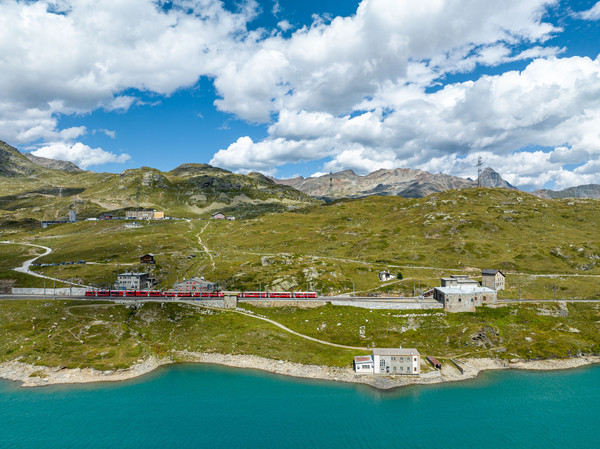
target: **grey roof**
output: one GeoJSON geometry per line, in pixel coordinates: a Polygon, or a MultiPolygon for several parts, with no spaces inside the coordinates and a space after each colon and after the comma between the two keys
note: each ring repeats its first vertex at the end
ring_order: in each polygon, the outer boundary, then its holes
{"type": "Polygon", "coordinates": [[[201,277],[195,276],[194,277],[178,282],[174,284],[175,286],[179,285],[183,285],[189,283],[193,283],[203,285],[214,285],[214,283],[207,281],[201,277]]]}
{"type": "Polygon", "coordinates": [[[435,289],[445,294],[461,294],[484,293],[496,293],[496,291],[487,287],[478,287],[480,286],[475,287],[467,285],[460,285],[455,287],[435,287],[435,289]]]}
{"type": "Polygon", "coordinates": [[[374,355],[382,355],[399,356],[416,355],[420,355],[417,349],[411,348],[374,348],[372,351],[374,355]]]}
{"type": "Polygon", "coordinates": [[[140,277],[146,275],[148,275],[148,273],[129,272],[125,272],[123,273],[119,273],[118,276],[123,276],[136,277],[140,277]]]}
{"type": "Polygon", "coordinates": [[[497,275],[495,274],[499,272],[499,270],[489,269],[482,269],[482,275],[497,275]]]}

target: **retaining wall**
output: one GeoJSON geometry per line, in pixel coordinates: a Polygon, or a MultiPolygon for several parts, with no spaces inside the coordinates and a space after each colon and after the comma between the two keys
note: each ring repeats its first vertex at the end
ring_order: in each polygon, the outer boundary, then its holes
{"type": "Polygon", "coordinates": [[[84,296],[86,289],[84,288],[76,287],[68,288],[70,287],[63,288],[65,287],[57,288],[48,287],[46,288],[12,288],[12,295],[33,295],[44,296],[42,295],[51,296],[84,296]]]}
{"type": "Polygon", "coordinates": [[[320,307],[326,305],[328,301],[320,300],[308,300],[304,299],[294,300],[295,299],[287,300],[280,300],[258,299],[254,300],[250,299],[243,299],[241,298],[237,300],[240,303],[246,303],[254,306],[261,307],[287,307],[310,308],[320,307]]]}
{"type": "Polygon", "coordinates": [[[368,309],[406,310],[425,309],[443,309],[443,305],[437,302],[422,302],[418,301],[410,302],[399,302],[377,301],[355,301],[333,300],[330,303],[334,305],[343,306],[349,306],[368,309]]]}

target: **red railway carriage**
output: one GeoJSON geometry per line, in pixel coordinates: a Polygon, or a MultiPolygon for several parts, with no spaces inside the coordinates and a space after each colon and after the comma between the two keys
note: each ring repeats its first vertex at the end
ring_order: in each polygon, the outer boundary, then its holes
{"type": "Polygon", "coordinates": [[[267,292],[243,292],[238,296],[245,298],[267,298],[267,292]]]}
{"type": "Polygon", "coordinates": [[[290,292],[269,292],[269,298],[292,298],[292,293],[290,292]]]}
{"type": "Polygon", "coordinates": [[[125,296],[125,292],[123,291],[114,290],[110,291],[110,296],[113,297],[121,297],[125,296]]]}
{"type": "Polygon", "coordinates": [[[85,293],[86,298],[87,297],[91,296],[95,297],[96,295],[96,291],[91,290],[87,290],[85,293]]]}
{"type": "Polygon", "coordinates": [[[294,292],[294,297],[297,298],[304,298],[302,299],[311,298],[317,298],[318,296],[316,292],[294,292]]]}

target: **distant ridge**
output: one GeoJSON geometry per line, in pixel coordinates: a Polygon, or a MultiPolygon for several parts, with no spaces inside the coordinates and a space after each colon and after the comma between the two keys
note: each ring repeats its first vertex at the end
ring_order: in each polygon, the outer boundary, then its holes
{"type": "MultiPolygon", "coordinates": [[[[364,176],[357,175],[354,171],[348,170],[313,178],[298,177],[286,180],[274,180],[275,182],[293,187],[311,196],[326,200],[330,200],[342,198],[358,198],[371,195],[398,196],[409,198],[417,198],[426,196],[430,194],[446,190],[472,188],[477,187],[478,183],[472,180],[444,174],[432,174],[422,170],[403,168],[395,169],[381,169],[364,176]]],[[[496,172],[488,167],[482,173],[480,179],[481,187],[498,187],[514,190],[518,190],[506,181],[496,172]]]]}
{"type": "Polygon", "coordinates": [[[27,159],[35,164],[46,168],[63,171],[70,172],[80,172],[82,171],[78,166],[73,163],[69,161],[64,161],[41,157],[36,156],[30,153],[20,153],[27,159]]]}
{"type": "Polygon", "coordinates": [[[581,198],[600,199],[600,184],[587,184],[589,185],[584,185],[573,187],[558,191],[544,189],[531,192],[532,194],[541,198],[550,199],[575,198],[581,198]]]}

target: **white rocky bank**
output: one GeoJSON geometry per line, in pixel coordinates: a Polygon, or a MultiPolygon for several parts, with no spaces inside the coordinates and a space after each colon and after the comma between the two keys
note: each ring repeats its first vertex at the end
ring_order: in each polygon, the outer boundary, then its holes
{"type": "MultiPolygon", "coordinates": [[[[446,365],[439,371],[425,373],[418,377],[397,376],[393,377],[355,375],[353,369],[312,365],[304,365],[254,356],[202,353],[183,351],[175,354],[178,358],[187,362],[215,364],[239,368],[256,369],[293,377],[365,384],[380,389],[388,389],[417,384],[432,384],[444,382],[467,380],[476,377],[481,371],[503,369],[552,370],[573,368],[591,364],[600,363],[600,357],[595,356],[535,361],[517,360],[510,361],[485,358],[462,360],[465,374],[460,374],[454,367],[446,365]]],[[[0,363],[0,377],[19,382],[25,387],[49,385],[127,380],[147,374],[160,366],[175,363],[170,359],[159,359],[151,357],[146,360],[127,369],[111,371],[100,371],[88,368],[78,369],[57,368],[37,366],[16,361],[0,363]]]]}

